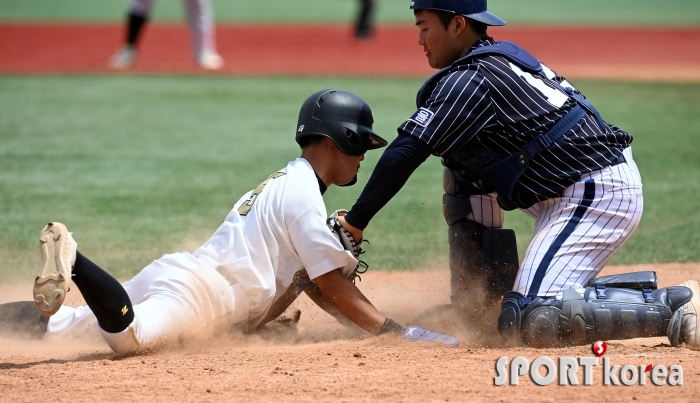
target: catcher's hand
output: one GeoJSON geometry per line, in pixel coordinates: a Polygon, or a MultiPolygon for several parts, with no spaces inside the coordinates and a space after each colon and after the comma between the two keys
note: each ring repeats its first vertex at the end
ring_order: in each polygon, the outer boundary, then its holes
{"type": "Polygon", "coordinates": [[[350,251],[355,258],[358,259],[358,265],[350,276],[348,276],[354,283],[355,278],[359,278],[359,274],[365,273],[369,266],[364,262],[359,260],[359,256],[364,253],[360,245],[363,241],[356,242],[351,234],[342,226],[338,220],[338,217],[346,214],[348,210],[341,210],[334,211],[326,221],[327,225],[336,238],[337,238],[345,250],[350,251]]]}

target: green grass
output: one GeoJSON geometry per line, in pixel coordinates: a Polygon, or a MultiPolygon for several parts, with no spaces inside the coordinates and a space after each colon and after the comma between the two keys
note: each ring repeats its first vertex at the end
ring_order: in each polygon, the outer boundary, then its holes
{"type": "MultiPolygon", "coordinates": [[[[490,0],[489,9],[510,23],[520,24],[646,25],[700,25],[700,2],[693,0],[591,0],[584,1],[567,0],[490,0]]],[[[253,2],[243,2],[231,0],[213,0],[215,15],[219,21],[243,22],[250,21],[290,21],[349,22],[355,15],[358,2],[354,0],[268,0],[253,2]]],[[[0,20],[77,20],[110,21],[120,20],[125,13],[127,0],[0,0],[0,20]]],[[[379,0],[377,17],[380,22],[409,22],[413,19],[408,0],[379,0]]],[[[184,14],[181,1],[161,1],[156,2],[153,17],[158,20],[181,20],[184,14]]]]}
{"type": "MultiPolygon", "coordinates": [[[[5,77],[0,77],[0,246],[0,273],[4,279],[26,280],[32,277],[39,260],[37,241],[38,230],[50,220],[64,221],[74,233],[82,251],[120,278],[128,277],[164,253],[194,249],[216,229],[240,195],[259,184],[269,174],[300,154],[293,138],[299,105],[307,95],[322,87],[339,87],[361,94],[373,107],[378,132],[390,140],[396,136],[395,128],[412,112],[414,93],[422,81],[409,79],[161,77],[138,76],[120,77],[5,77]]],[[[696,142],[700,127],[700,85],[642,84],[575,82],[594,101],[606,119],[635,134],[634,151],[645,181],[645,214],[638,232],[613,261],[617,263],[700,261],[700,201],[700,152],[696,142]]],[[[397,269],[443,265],[446,252],[445,226],[441,213],[441,164],[433,157],[416,171],[404,189],[376,216],[365,234],[372,242],[367,257],[374,268],[397,269]]],[[[326,196],[328,211],[353,205],[380,153],[370,151],[360,173],[360,184],[350,188],[331,188],[326,196]]],[[[529,239],[534,223],[521,212],[509,212],[506,225],[517,229],[521,253],[529,239]]]]}

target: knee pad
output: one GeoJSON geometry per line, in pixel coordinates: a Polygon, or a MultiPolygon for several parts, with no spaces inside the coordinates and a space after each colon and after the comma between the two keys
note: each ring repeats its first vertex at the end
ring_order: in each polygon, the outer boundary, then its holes
{"type": "Polygon", "coordinates": [[[445,193],[451,196],[456,196],[456,177],[454,171],[446,167],[443,172],[443,189],[445,193]]]}
{"type": "Polygon", "coordinates": [[[443,188],[445,192],[443,196],[443,214],[449,227],[453,225],[471,213],[471,205],[468,194],[458,196],[457,191],[457,178],[453,170],[445,168],[443,175],[443,188]]]}
{"type": "Polygon", "coordinates": [[[498,319],[498,330],[502,337],[511,344],[523,344],[534,347],[551,347],[559,345],[560,339],[558,335],[560,325],[559,321],[561,316],[561,302],[554,298],[526,297],[516,291],[510,291],[504,295],[502,303],[501,313],[498,319]]]}
{"type": "Polygon", "coordinates": [[[443,174],[443,188],[445,193],[443,196],[443,213],[448,225],[452,225],[472,212],[470,197],[474,195],[482,195],[488,193],[478,188],[473,183],[463,178],[459,173],[448,168],[445,168],[443,174]]]}

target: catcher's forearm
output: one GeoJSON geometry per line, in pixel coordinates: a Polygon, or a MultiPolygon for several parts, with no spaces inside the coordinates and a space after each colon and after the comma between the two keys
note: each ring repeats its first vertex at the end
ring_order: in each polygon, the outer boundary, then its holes
{"type": "Polygon", "coordinates": [[[323,296],[319,287],[314,283],[310,283],[312,284],[308,287],[303,290],[309,298],[318,306],[337,320],[343,325],[347,327],[356,325],[350,320],[338,309],[332,304],[323,296]]]}
{"type": "Polygon", "coordinates": [[[359,198],[345,217],[345,221],[356,229],[364,230],[377,212],[382,209],[403,186],[414,171],[418,167],[430,156],[433,151],[431,147],[423,141],[411,135],[401,133],[386,149],[379,160],[359,198]]]}
{"type": "Polygon", "coordinates": [[[386,316],[380,313],[370,302],[354,284],[343,275],[340,269],[336,269],[314,279],[314,281],[319,287],[324,298],[328,301],[353,322],[365,330],[373,334],[379,334],[386,320],[386,316]]]}

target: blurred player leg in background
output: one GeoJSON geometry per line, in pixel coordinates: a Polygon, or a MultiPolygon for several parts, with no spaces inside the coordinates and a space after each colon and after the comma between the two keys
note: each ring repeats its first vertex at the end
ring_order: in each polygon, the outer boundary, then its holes
{"type": "Polygon", "coordinates": [[[355,34],[356,38],[368,38],[372,36],[374,29],[374,18],[376,7],[376,0],[360,0],[360,9],[356,20],[355,29],[355,34]]]}
{"type": "Polygon", "coordinates": [[[125,42],[121,49],[110,59],[110,67],[117,69],[125,69],[131,67],[135,62],[137,54],[137,43],[148,20],[152,8],[154,4],[154,0],[131,0],[126,21],[126,35],[125,42]]]}
{"type": "Polygon", "coordinates": [[[210,0],[183,0],[186,12],[186,16],[192,39],[194,56],[200,67],[206,70],[217,70],[223,67],[223,60],[216,50],[214,25],[212,8],[210,0]]]}
{"type": "Polygon", "coordinates": [[[127,28],[125,42],[121,49],[110,59],[110,66],[116,69],[125,69],[130,67],[135,63],[137,52],[137,43],[140,37],[144,27],[148,21],[151,10],[154,4],[154,0],[131,0],[126,22],[127,28]]]}
{"type": "MultiPolygon", "coordinates": [[[[217,70],[223,67],[223,60],[216,50],[214,29],[213,14],[210,0],[183,0],[185,12],[193,43],[193,55],[200,67],[206,70],[217,70]]],[[[127,17],[127,29],[126,40],[123,46],[110,60],[111,67],[118,69],[125,69],[130,67],[135,63],[137,56],[137,47],[139,39],[148,20],[156,0],[131,0],[127,17]]]]}

